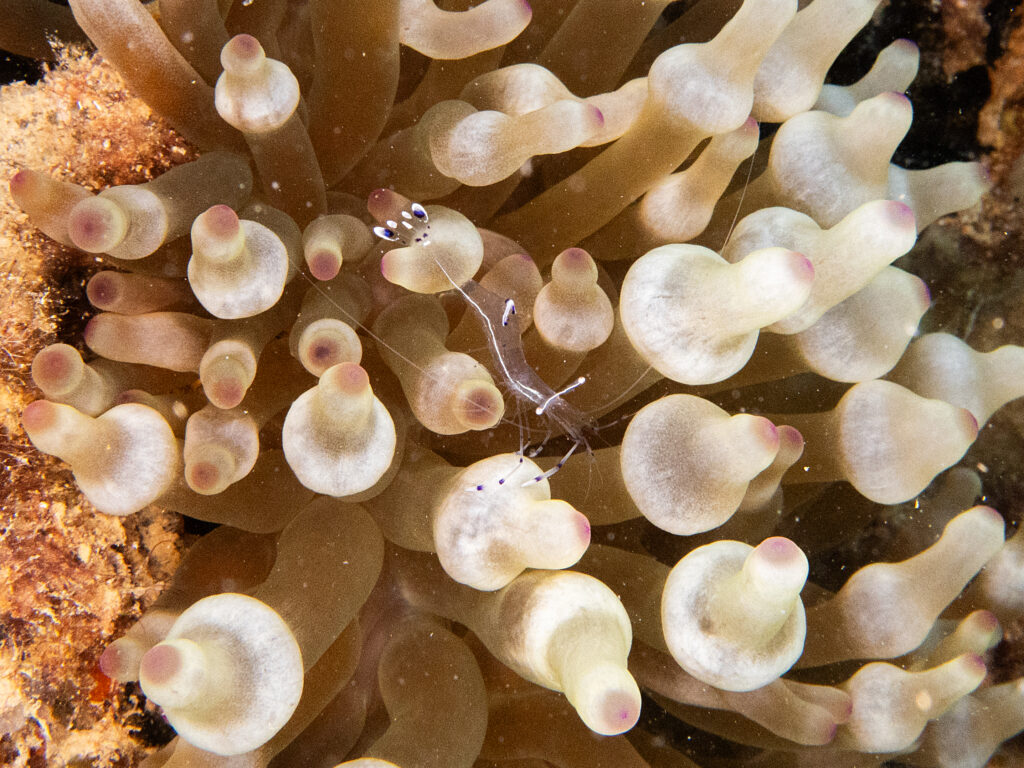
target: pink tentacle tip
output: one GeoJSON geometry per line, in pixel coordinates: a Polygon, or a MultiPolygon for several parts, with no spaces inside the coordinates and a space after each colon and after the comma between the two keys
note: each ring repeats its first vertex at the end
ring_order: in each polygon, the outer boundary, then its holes
{"type": "Polygon", "coordinates": [[[392,217],[392,213],[397,209],[401,208],[402,199],[397,193],[392,190],[381,188],[377,188],[370,193],[367,200],[367,209],[371,216],[378,221],[383,221],[392,217]]]}
{"type": "Polygon", "coordinates": [[[27,405],[23,411],[21,421],[24,428],[30,432],[44,430],[52,426],[56,411],[54,405],[48,401],[44,400],[37,400],[27,405]]]}
{"type": "Polygon", "coordinates": [[[602,111],[595,106],[591,106],[593,114],[592,118],[598,126],[603,127],[605,123],[605,118],[602,111]]]}
{"type": "Polygon", "coordinates": [[[355,395],[364,391],[369,385],[369,378],[367,372],[358,363],[347,362],[336,365],[323,374],[330,377],[330,381],[340,392],[351,395],[355,395]]]}
{"type": "Polygon", "coordinates": [[[482,382],[481,385],[475,388],[464,396],[461,408],[462,414],[467,423],[477,426],[489,426],[493,424],[496,416],[503,407],[503,403],[496,391],[482,382]]]}
{"type": "Polygon", "coordinates": [[[910,99],[903,93],[895,91],[888,91],[880,95],[880,96],[890,101],[895,105],[905,108],[913,108],[910,99]]]}
{"type": "Polygon", "coordinates": [[[812,262],[804,254],[794,253],[795,258],[793,266],[794,276],[801,281],[812,282],[815,275],[815,270],[812,262]]]}
{"type": "Polygon", "coordinates": [[[991,520],[994,524],[1005,525],[1005,520],[999,512],[993,508],[988,506],[978,506],[976,509],[990,517],[991,520]]]}
{"type": "Polygon", "coordinates": [[[854,709],[854,703],[852,697],[847,697],[841,709],[837,709],[835,716],[838,723],[841,724],[848,722],[852,716],[854,709]]]}
{"type": "Polygon", "coordinates": [[[193,489],[200,492],[211,490],[219,485],[221,478],[220,471],[214,463],[207,461],[201,461],[190,464],[187,469],[188,479],[188,485],[193,489]]]}
{"type": "Polygon", "coordinates": [[[311,275],[318,280],[325,281],[330,280],[337,276],[340,271],[341,265],[335,255],[327,251],[317,251],[307,260],[311,275]]]}
{"type": "Polygon", "coordinates": [[[231,54],[240,59],[252,59],[258,57],[262,52],[262,47],[258,40],[253,36],[248,34],[239,34],[232,38],[228,43],[231,49],[231,54]]]}
{"type": "Polygon", "coordinates": [[[134,389],[132,390],[126,390],[115,395],[114,400],[114,405],[119,405],[135,403],[144,403],[143,397],[144,393],[142,390],[134,389]]]}
{"type": "MultiPolygon", "coordinates": [[[[821,744],[830,744],[835,738],[838,731],[838,723],[832,721],[823,731],[824,738],[821,742],[821,744]]],[[[852,701],[851,703],[851,713],[852,711],[852,701]]]]}
{"type": "Polygon", "coordinates": [[[241,383],[237,379],[231,378],[226,378],[218,380],[212,384],[209,394],[213,404],[222,409],[229,409],[239,405],[244,397],[245,389],[241,383]]]}
{"type": "Polygon", "coordinates": [[[980,630],[984,632],[992,632],[999,628],[1000,625],[997,617],[992,612],[985,610],[979,610],[974,615],[974,620],[980,630]]]}
{"type": "Polygon", "coordinates": [[[230,206],[221,204],[210,207],[202,216],[202,222],[207,231],[211,236],[219,238],[226,238],[234,236],[238,231],[240,226],[237,214],[230,206]]]}
{"type": "Polygon", "coordinates": [[[920,285],[919,297],[921,302],[922,312],[926,310],[930,307],[932,300],[931,291],[928,285],[924,281],[920,281],[919,287],[920,285]]]}
{"type": "Polygon", "coordinates": [[[961,410],[962,421],[964,432],[970,436],[972,440],[977,436],[979,429],[979,424],[977,419],[970,410],[965,408],[961,410]]]}
{"type": "Polygon", "coordinates": [[[897,201],[887,201],[886,206],[886,212],[891,222],[895,227],[916,231],[916,217],[912,208],[904,203],[897,201]]]}
{"type": "Polygon", "coordinates": [[[33,175],[30,171],[23,169],[15,173],[9,180],[9,188],[12,195],[23,194],[27,192],[31,187],[33,180],[33,175]]]}
{"type": "Polygon", "coordinates": [[[394,249],[383,254],[380,265],[381,274],[388,283],[396,284],[398,274],[400,274],[400,258],[395,255],[395,252],[400,249],[394,249]]]}
{"type": "Polygon", "coordinates": [[[33,377],[48,382],[57,382],[65,380],[71,373],[72,369],[71,357],[65,352],[66,348],[49,348],[39,352],[33,362],[32,367],[33,377]]]}
{"type": "Polygon", "coordinates": [[[337,345],[327,340],[319,340],[310,345],[307,353],[309,358],[312,363],[322,366],[337,356],[338,352],[337,345]]]}
{"type": "Polygon", "coordinates": [[[592,530],[590,523],[587,517],[579,512],[576,522],[580,540],[589,544],[591,538],[592,530]]]}
{"type": "Polygon", "coordinates": [[[126,672],[126,660],[125,655],[121,649],[117,644],[111,644],[102,653],[98,661],[98,666],[101,672],[108,677],[114,679],[118,679],[122,674],[126,672]]]}
{"type": "Polygon", "coordinates": [[[911,40],[905,38],[901,38],[894,41],[892,45],[903,49],[907,52],[914,52],[918,50],[918,45],[911,40]]]}
{"type": "Polygon", "coordinates": [[[804,439],[800,431],[794,427],[787,425],[780,425],[776,427],[778,435],[780,447],[784,445],[793,448],[802,448],[804,444],[804,439]]]}
{"type": "Polygon", "coordinates": [[[605,695],[601,707],[601,715],[608,735],[613,735],[624,732],[633,727],[639,718],[640,710],[634,696],[630,692],[615,690],[605,695]]]}
{"type": "Polygon", "coordinates": [[[102,272],[95,275],[88,283],[86,287],[86,291],[87,297],[91,304],[97,307],[106,306],[112,303],[118,298],[119,294],[117,283],[117,279],[111,274],[102,272]]]}
{"type": "Polygon", "coordinates": [[[528,0],[520,0],[520,3],[523,15],[527,18],[532,18],[532,6],[528,0]]]}
{"type": "Polygon", "coordinates": [[[780,566],[787,565],[795,559],[803,558],[803,554],[794,542],[784,537],[770,537],[759,544],[755,549],[765,562],[780,566]]]}
{"type": "Polygon", "coordinates": [[[83,338],[86,345],[92,348],[94,343],[97,339],[97,335],[101,332],[103,320],[101,319],[104,315],[96,315],[87,322],[83,332],[83,338]]]}
{"type": "Polygon", "coordinates": [[[987,674],[987,669],[984,658],[980,655],[976,653],[966,653],[961,658],[961,662],[966,673],[974,675],[983,676],[987,674]]]}
{"type": "Polygon", "coordinates": [[[171,645],[156,645],[143,655],[140,666],[140,674],[156,684],[162,684],[171,679],[180,669],[182,660],[179,651],[171,645]]]}
{"type": "Polygon", "coordinates": [[[578,247],[572,247],[563,251],[560,255],[560,259],[567,267],[579,269],[589,265],[592,259],[587,251],[578,247]]]}
{"type": "Polygon", "coordinates": [[[106,248],[115,226],[110,211],[99,202],[99,198],[86,199],[72,211],[68,221],[68,232],[71,239],[80,249],[93,252],[106,248]],[[90,200],[98,200],[94,205],[90,200]]]}
{"type": "Polygon", "coordinates": [[[775,424],[766,418],[758,416],[759,422],[756,426],[758,436],[765,446],[771,449],[777,449],[780,441],[778,429],[775,424]]]}

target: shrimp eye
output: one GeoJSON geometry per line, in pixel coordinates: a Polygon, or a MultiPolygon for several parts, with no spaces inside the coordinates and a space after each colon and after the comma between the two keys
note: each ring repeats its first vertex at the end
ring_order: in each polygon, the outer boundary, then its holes
{"type": "Polygon", "coordinates": [[[428,215],[424,207],[418,203],[412,203],[410,207],[411,212],[415,217],[424,223],[428,221],[428,215]]]}
{"type": "Polygon", "coordinates": [[[382,239],[389,241],[396,242],[400,239],[397,233],[390,228],[377,226],[373,228],[373,233],[382,239]]]}

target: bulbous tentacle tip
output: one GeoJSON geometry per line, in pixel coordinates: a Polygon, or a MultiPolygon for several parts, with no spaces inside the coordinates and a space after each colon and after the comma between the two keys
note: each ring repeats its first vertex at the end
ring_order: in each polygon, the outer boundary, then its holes
{"type": "Polygon", "coordinates": [[[478,380],[465,382],[459,388],[457,394],[460,420],[468,429],[479,430],[489,429],[499,422],[504,412],[504,400],[495,386],[487,381],[478,380]]]}
{"type": "Polygon", "coordinates": [[[245,387],[237,378],[219,378],[214,382],[207,393],[210,402],[220,408],[225,409],[233,408],[240,404],[245,394],[245,387]]]}
{"type": "Polygon", "coordinates": [[[973,677],[983,678],[987,673],[987,668],[985,662],[984,657],[977,653],[969,652],[959,656],[959,662],[965,675],[973,677]]]}
{"type": "Polygon", "coordinates": [[[988,633],[995,632],[1000,628],[1000,624],[995,614],[987,610],[979,610],[974,612],[973,617],[974,622],[979,631],[988,633]]]}
{"type": "Polygon", "coordinates": [[[33,189],[34,174],[25,168],[14,173],[9,180],[9,189],[13,197],[27,194],[33,189]]]}
{"type": "Polygon", "coordinates": [[[344,362],[336,365],[326,371],[323,376],[322,382],[339,393],[352,396],[365,392],[370,386],[368,373],[359,364],[351,362],[344,362]]]}
{"type": "Polygon", "coordinates": [[[224,240],[237,236],[240,226],[240,221],[235,211],[230,206],[219,204],[211,207],[197,217],[193,224],[193,236],[198,237],[200,236],[217,240],[224,240]]]}
{"type": "Polygon", "coordinates": [[[138,643],[131,638],[126,637],[118,640],[108,645],[99,658],[98,665],[100,672],[110,679],[123,681],[137,677],[142,651],[138,643]]]}
{"type": "Polygon", "coordinates": [[[902,92],[894,91],[887,91],[876,97],[888,102],[892,105],[902,109],[912,109],[912,104],[908,96],[902,92]]]}
{"type": "Polygon", "coordinates": [[[586,250],[576,247],[572,247],[561,252],[555,259],[552,265],[552,279],[578,279],[582,277],[589,277],[596,281],[598,274],[594,260],[586,250]]]}
{"type": "Polygon", "coordinates": [[[790,267],[794,276],[797,281],[809,284],[813,282],[815,274],[815,269],[813,263],[804,254],[793,252],[791,255],[791,263],[790,267]]]}
{"type": "Polygon", "coordinates": [[[111,305],[119,299],[121,294],[115,273],[107,271],[95,274],[89,281],[86,287],[87,298],[94,307],[103,308],[111,305]]]}
{"type": "Polygon", "coordinates": [[[588,545],[591,539],[592,533],[592,528],[589,520],[583,513],[577,512],[576,524],[580,539],[588,545]]]}
{"type": "Polygon", "coordinates": [[[158,685],[166,684],[180,671],[183,665],[180,650],[172,645],[158,644],[144,654],[140,664],[140,675],[158,685]]]}
{"type": "Polygon", "coordinates": [[[186,462],[185,473],[185,478],[189,487],[196,492],[203,495],[211,495],[219,493],[231,484],[232,477],[235,471],[235,462],[227,451],[211,448],[204,451],[202,457],[186,462]]]}
{"type": "Polygon", "coordinates": [[[400,218],[400,211],[408,207],[412,202],[394,190],[382,188],[377,188],[370,193],[367,199],[367,210],[374,219],[382,223],[389,219],[395,219],[400,218]]]}
{"type": "Polygon", "coordinates": [[[590,264],[590,259],[589,255],[584,249],[577,247],[570,247],[562,252],[556,259],[562,261],[568,266],[584,264],[590,264]]]}
{"type": "Polygon", "coordinates": [[[761,542],[750,554],[745,569],[752,571],[755,577],[771,582],[773,587],[797,595],[805,584],[808,573],[808,562],[805,554],[795,543],[785,537],[771,537],[761,542]]]}
{"type": "Polygon", "coordinates": [[[106,676],[115,680],[116,671],[122,667],[121,659],[122,653],[116,644],[111,644],[104,650],[99,659],[97,665],[100,671],[106,676]]]}
{"type": "Polygon", "coordinates": [[[327,281],[333,279],[340,273],[341,264],[334,254],[325,250],[321,250],[312,254],[307,258],[307,262],[311,275],[316,279],[322,281],[327,281]]]}
{"type": "Polygon", "coordinates": [[[76,370],[81,368],[82,362],[79,353],[72,346],[61,344],[55,344],[47,347],[37,353],[32,362],[32,378],[37,385],[51,396],[59,395],[71,390],[76,384],[81,375],[79,369],[76,376],[76,370]]]}
{"type": "Polygon", "coordinates": [[[89,253],[103,253],[115,247],[124,239],[128,225],[126,218],[122,210],[113,202],[101,197],[91,197],[82,201],[71,210],[68,222],[68,234],[75,246],[89,253]]]}
{"type": "Polygon", "coordinates": [[[803,449],[805,442],[803,437],[799,430],[794,427],[787,425],[778,425],[776,428],[779,440],[780,451],[784,448],[792,450],[803,449]]]}
{"type": "Polygon", "coordinates": [[[918,45],[912,40],[904,38],[899,38],[891,44],[894,47],[901,49],[906,52],[909,53],[917,52],[919,49],[918,45]]]}
{"type": "Polygon", "coordinates": [[[891,200],[885,202],[885,212],[894,227],[916,231],[917,230],[915,213],[911,207],[900,201],[891,200]]]}
{"type": "Polygon", "coordinates": [[[983,505],[978,505],[974,509],[977,513],[987,519],[991,523],[995,525],[1004,526],[1006,521],[998,511],[991,507],[983,505]]]}
{"type": "Polygon", "coordinates": [[[780,442],[779,430],[773,422],[766,418],[762,417],[755,417],[759,420],[753,424],[752,431],[756,437],[763,445],[767,452],[777,452],[780,442]]]}
{"type": "MultiPolygon", "coordinates": [[[[854,708],[854,702],[852,697],[848,697],[840,710],[835,713],[837,720],[840,724],[847,722],[853,714],[854,708]]],[[[835,729],[833,729],[833,739],[835,735],[835,729]]]]}
{"type": "MultiPolygon", "coordinates": [[[[821,744],[829,744],[834,740],[837,733],[839,724],[834,722],[827,724],[823,731],[821,744]]],[[[849,707],[852,713],[852,700],[849,707]]]]}
{"type": "Polygon", "coordinates": [[[778,566],[784,566],[796,561],[805,559],[804,554],[794,542],[787,538],[778,536],[765,539],[755,549],[766,562],[778,566]]]}
{"type": "Polygon", "coordinates": [[[101,332],[103,321],[100,319],[103,315],[96,315],[87,322],[83,331],[83,340],[88,348],[93,348],[94,343],[101,332]]]}
{"type": "Polygon", "coordinates": [[[208,461],[202,461],[190,464],[186,469],[186,475],[188,484],[193,490],[208,489],[214,487],[218,484],[219,474],[216,465],[208,461]]]}
{"type": "Polygon", "coordinates": [[[308,359],[308,364],[320,370],[321,374],[334,364],[339,355],[339,346],[330,339],[319,338],[305,350],[303,356],[308,359]]]}
{"type": "Polygon", "coordinates": [[[375,188],[368,196],[368,209],[372,215],[374,213],[372,206],[379,204],[387,199],[388,195],[393,194],[391,190],[380,188],[375,188]]]}
{"type": "Polygon", "coordinates": [[[641,706],[639,691],[612,689],[603,695],[595,708],[595,719],[590,727],[598,733],[608,736],[617,735],[628,731],[638,722],[641,706]]]}
{"type": "Polygon", "coordinates": [[[962,429],[964,433],[972,443],[977,436],[979,431],[979,424],[978,420],[970,410],[965,408],[961,410],[961,419],[962,429]]]}
{"type": "Polygon", "coordinates": [[[45,400],[37,400],[27,405],[22,412],[21,422],[23,427],[30,436],[33,432],[45,430],[53,425],[57,412],[53,403],[45,400]]]}
{"type": "Polygon", "coordinates": [[[263,47],[254,36],[247,34],[239,34],[230,39],[223,47],[221,51],[221,63],[225,71],[231,74],[240,74],[247,73],[257,68],[265,59],[265,53],[263,47]]]}

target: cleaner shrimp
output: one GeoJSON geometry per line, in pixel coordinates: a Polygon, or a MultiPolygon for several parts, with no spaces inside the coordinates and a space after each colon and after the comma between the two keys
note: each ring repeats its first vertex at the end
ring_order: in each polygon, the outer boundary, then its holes
{"type": "MultiPolygon", "coordinates": [[[[581,376],[559,391],[547,384],[527,361],[514,300],[500,297],[472,278],[458,282],[436,256],[433,262],[477,319],[484,333],[495,370],[518,403],[531,405],[535,415],[544,417],[571,440],[571,446],[566,454],[549,469],[525,481],[524,486],[543,481],[561,469],[573,454],[582,447],[588,454],[592,454],[591,441],[598,435],[598,429],[592,417],[565,399],[565,395],[585,384],[586,378],[581,376]]],[[[424,207],[388,190],[378,190],[376,210],[400,211],[392,218],[383,218],[384,223],[372,230],[381,239],[407,246],[414,243],[425,247],[431,245],[430,216],[424,207]]],[[[546,442],[547,437],[531,452],[523,445],[518,452],[520,466],[524,456],[535,457],[546,442]]],[[[496,482],[502,485],[517,470],[518,466],[496,482]]],[[[477,485],[474,490],[483,491],[485,486],[477,485]]],[[[549,427],[548,436],[555,430],[549,427]]]]}

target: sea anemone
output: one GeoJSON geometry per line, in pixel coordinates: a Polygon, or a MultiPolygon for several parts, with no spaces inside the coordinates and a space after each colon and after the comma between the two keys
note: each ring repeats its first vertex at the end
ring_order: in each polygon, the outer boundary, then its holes
{"type": "Polygon", "coordinates": [[[140,766],[617,766],[722,764],[982,766],[1003,740],[1024,728],[1024,678],[984,683],[1000,628],[1024,616],[1020,535],[1005,541],[1004,516],[978,501],[978,476],[958,465],[996,410],[1024,393],[1024,348],[1007,346],[982,355],[951,334],[921,332],[930,297],[924,280],[903,269],[930,223],[979,202],[991,181],[977,161],[908,170],[892,162],[914,112],[905,92],[918,70],[917,46],[901,39],[880,50],[870,71],[850,86],[824,84],[834,61],[878,9],[879,0],[650,2],[467,0],[243,0],[70,0],[70,12],[35,0],[3,43],[37,57],[46,30],[91,43],[181,143],[180,156],[140,183],[79,184],[48,168],[23,167],[9,178],[10,195],[50,247],[96,255],[82,348],[56,342],[35,354],[31,378],[43,395],[20,411],[20,426],[37,450],[66,462],[95,515],[131,516],[156,506],[209,524],[141,618],[108,642],[98,661],[103,677],[142,690],[178,735],[140,766]],[[860,515],[895,532],[869,551],[839,518],[851,496],[860,515]]]}

